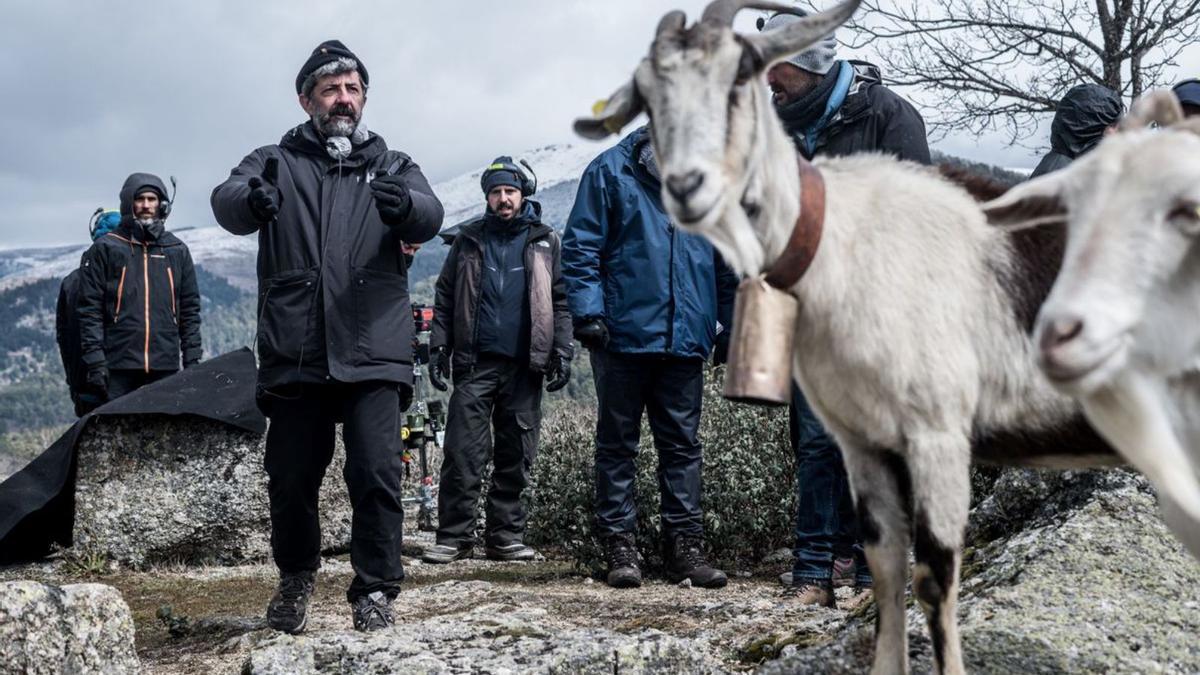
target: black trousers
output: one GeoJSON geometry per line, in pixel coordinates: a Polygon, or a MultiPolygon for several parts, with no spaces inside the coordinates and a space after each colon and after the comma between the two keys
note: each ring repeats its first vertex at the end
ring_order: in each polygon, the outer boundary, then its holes
{"type": "Polygon", "coordinates": [[[662,531],[666,538],[679,534],[702,536],[701,485],[702,449],[698,436],[703,388],[703,360],[660,355],[621,354],[604,351],[592,351],[591,360],[599,405],[595,449],[597,526],[601,535],[636,532],[636,515],[634,497],[637,457],[643,411],[647,414],[658,456],[657,476],[660,490],[662,531]]]}
{"type": "Polygon", "coordinates": [[[492,482],[487,495],[485,539],[490,546],[522,542],[527,516],[519,497],[526,486],[535,457],[539,431],[543,375],[512,359],[482,355],[471,372],[455,376],[455,387],[449,403],[442,469],[439,487],[437,543],[450,546],[463,546],[473,541],[482,482],[481,475],[490,457],[493,462],[492,482]]]}
{"type": "Polygon", "coordinates": [[[266,440],[265,466],[268,477],[271,520],[271,544],[275,563],[282,572],[316,571],[320,563],[321,541],[318,507],[319,490],[335,448],[335,423],[342,421],[346,460],[343,473],[352,506],[351,562],[355,575],[347,594],[348,600],[379,590],[395,596],[404,577],[401,555],[403,527],[402,486],[403,465],[399,434],[400,420],[398,385],[394,383],[368,382],[302,385],[262,394],[260,405],[271,421],[266,440]]]}
{"type": "Polygon", "coordinates": [[[107,389],[107,400],[115,400],[145,385],[161,380],[178,372],[177,370],[153,370],[149,372],[137,369],[116,369],[110,371],[107,389]]]}

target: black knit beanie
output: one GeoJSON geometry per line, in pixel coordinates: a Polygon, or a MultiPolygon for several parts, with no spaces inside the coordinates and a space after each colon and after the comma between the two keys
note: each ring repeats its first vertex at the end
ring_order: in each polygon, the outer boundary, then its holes
{"type": "Polygon", "coordinates": [[[305,80],[315,71],[321,67],[342,58],[353,59],[357,64],[357,70],[365,88],[369,83],[369,75],[362,61],[339,40],[327,40],[316,47],[299,72],[295,80],[296,93],[301,94],[305,80]]]}

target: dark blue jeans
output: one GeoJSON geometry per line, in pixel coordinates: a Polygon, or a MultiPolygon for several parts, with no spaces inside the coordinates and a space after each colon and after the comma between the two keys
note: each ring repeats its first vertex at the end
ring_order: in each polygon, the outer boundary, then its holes
{"type": "Polygon", "coordinates": [[[603,536],[615,533],[635,533],[637,516],[634,498],[637,456],[643,411],[647,414],[658,456],[657,476],[660,490],[662,531],[665,539],[680,534],[702,536],[701,485],[702,449],[698,436],[703,384],[703,360],[650,354],[621,354],[604,351],[592,351],[591,360],[599,405],[596,435],[596,504],[598,532],[603,536]]]}
{"type": "Polygon", "coordinates": [[[798,580],[827,582],[831,580],[834,558],[853,558],[856,563],[856,583],[869,586],[871,580],[858,531],[853,501],[841,452],[814,414],[798,387],[793,384],[793,396],[790,408],[790,425],[792,446],[795,452],[797,469],[798,511],[796,520],[793,577],[795,584],[798,580]]]}

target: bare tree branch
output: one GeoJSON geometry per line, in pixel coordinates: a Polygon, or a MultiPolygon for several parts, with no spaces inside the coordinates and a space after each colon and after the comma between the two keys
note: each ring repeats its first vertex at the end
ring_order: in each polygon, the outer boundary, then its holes
{"type": "Polygon", "coordinates": [[[865,0],[850,47],[874,47],[882,58],[888,83],[921,87],[923,95],[921,103],[935,138],[952,131],[982,132],[1003,129],[1014,143],[1026,139],[1037,129],[1038,116],[1054,110],[1065,91],[1076,84],[1090,82],[1110,87],[1129,100],[1160,84],[1167,67],[1173,66],[1183,49],[1196,40],[1200,19],[1200,0],[892,0],[865,0]]]}

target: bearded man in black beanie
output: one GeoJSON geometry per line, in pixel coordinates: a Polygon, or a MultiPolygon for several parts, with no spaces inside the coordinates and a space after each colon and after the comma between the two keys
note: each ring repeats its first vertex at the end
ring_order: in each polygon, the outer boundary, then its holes
{"type": "Polygon", "coordinates": [[[449,404],[439,491],[437,545],[423,553],[425,563],[449,563],[474,555],[476,519],[484,469],[490,459],[493,467],[486,508],[485,555],[491,560],[526,561],[534,559],[537,553],[523,542],[527,514],[521,500],[535,458],[541,419],[541,390],[558,391],[570,383],[571,323],[560,267],[561,242],[556,232],[542,221],[542,206],[531,198],[537,189],[532,175],[506,155],[493,161],[480,177],[487,210],[479,217],[460,226],[437,281],[434,320],[430,342],[430,382],[444,392],[452,378],[454,389],[449,404]]]}
{"type": "Polygon", "coordinates": [[[116,399],[140,387],[163,378],[199,362],[202,356],[200,321],[200,299],[193,262],[187,246],[164,227],[171,208],[165,184],[159,177],[146,173],[130,174],[119,193],[121,221],[116,229],[98,238],[82,257],[77,308],[82,359],[87,368],[87,388],[100,402],[116,399]]]}
{"type": "Polygon", "coordinates": [[[372,631],[393,624],[391,606],[404,577],[401,556],[402,532],[400,414],[412,400],[413,323],[403,246],[430,240],[440,228],[444,210],[417,164],[406,154],[388,148],[382,137],[368,131],[361,119],[370,79],[365,64],[342,43],[333,39],[316,46],[294,81],[299,101],[309,120],[286,132],[279,144],[262,147],[249,154],[213,192],[211,202],[218,224],[236,235],[259,234],[258,401],[270,421],[265,456],[272,527],[272,553],[280,574],[279,588],[267,607],[268,625],[295,634],[304,630],[321,548],[317,495],[334,450],[336,423],[342,423],[346,457],[344,473],[352,505],[351,564],[356,574],[347,593],[356,630],[372,631]]]}

